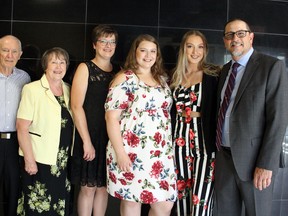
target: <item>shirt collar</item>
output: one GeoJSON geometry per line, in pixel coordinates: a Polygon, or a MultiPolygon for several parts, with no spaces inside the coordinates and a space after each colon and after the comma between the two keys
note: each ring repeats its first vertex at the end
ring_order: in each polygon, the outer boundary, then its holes
{"type": "MultiPolygon", "coordinates": [[[[246,67],[247,64],[254,50],[254,49],[252,46],[249,51],[243,56],[238,60],[240,61],[237,61],[240,65],[246,67]]],[[[233,66],[233,62],[234,64],[235,62],[236,61],[232,60],[232,64],[233,66]]]]}

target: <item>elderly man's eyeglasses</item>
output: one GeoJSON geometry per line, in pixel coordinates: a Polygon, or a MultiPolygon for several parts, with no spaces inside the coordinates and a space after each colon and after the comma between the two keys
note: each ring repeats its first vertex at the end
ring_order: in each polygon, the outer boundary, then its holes
{"type": "Polygon", "coordinates": [[[100,40],[101,39],[97,40],[102,46],[106,46],[108,43],[111,47],[115,47],[116,45],[116,41],[114,40],[110,40],[102,39],[100,40]]]}
{"type": "Polygon", "coordinates": [[[251,33],[250,32],[252,31],[246,30],[241,30],[234,32],[230,32],[224,33],[224,38],[228,40],[234,39],[233,38],[236,33],[236,35],[238,38],[243,38],[245,37],[247,32],[251,33]]]}

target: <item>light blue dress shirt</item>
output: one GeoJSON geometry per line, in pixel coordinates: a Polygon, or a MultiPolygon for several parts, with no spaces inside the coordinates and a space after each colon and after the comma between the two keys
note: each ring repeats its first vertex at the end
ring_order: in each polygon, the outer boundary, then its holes
{"type": "Polygon", "coordinates": [[[17,68],[14,68],[12,74],[8,76],[6,76],[0,72],[0,132],[11,132],[16,131],[16,120],[17,112],[21,96],[22,89],[24,85],[30,82],[30,76],[24,71],[17,68]]]}
{"type": "MultiPolygon", "coordinates": [[[[235,85],[231,95],[230,102],[227,109],[224,120],[223,126],[222,141],[222,145],[226,147],[230,147],[229,134],[230,134],[229,127],[229,121],[231,113],[232,108],[234,104],[235,97],[238,91],[239,86],[246,68],[246,66],[254,50],[252,47],[239,61],[237,61],[240,65],[237,70],[237,75],[235,81],[235,85]]],[[[221,104],[223,99],[227,84],[229,77],[232,71],[232,65],[233,65],[235,61],[233,59],[232,62],[231,67],[225,81],[224,85],[222,89],[221,96],[221,104]]]]}

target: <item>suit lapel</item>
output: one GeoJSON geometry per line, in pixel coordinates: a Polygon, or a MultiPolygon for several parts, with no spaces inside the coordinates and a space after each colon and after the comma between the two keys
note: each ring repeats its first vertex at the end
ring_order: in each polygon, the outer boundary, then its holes
{"type": "Polygon", "coordinates": [[[254,73],[256,72],[259,65],[258,56],[256,51],[254,51],[249,60],[247,64],[243,75],[241,81],[235,98],[234,105],[232,109],[232,113],[233,111],[237,105],[239,101],[251,79],[254,73]]]}

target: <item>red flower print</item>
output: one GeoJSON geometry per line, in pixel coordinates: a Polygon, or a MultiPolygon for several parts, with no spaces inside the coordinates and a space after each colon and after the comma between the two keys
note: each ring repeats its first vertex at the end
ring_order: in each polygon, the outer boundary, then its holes
{"type": "Polygon", "coordinates": [[[134,174],[130,172],[125,172],[124,174],[123,172],[123,177],[124,175],[125,179],[130,181],[134,179],[134,174]]]}
{"type": "Polygon", "coordinates": [[[133,93],[129,92],[126,93],[126,94],[128,97],[128,101],[134,101],[134,97],[135,98],[133,93]]]}
{"type": "Polygon", "coordinates": [[[190,98],[191,102],[193,102],[197,100],[197,96],[194,92],[190,92],[190,98]]]}
{"type": "Polygon", "coordinates": [[[149,116],[154,116],[156,111],[156,109],[150,109],[148,110],[149,116]]]}
{"type": "Polygon", "coordinates": [[[117,181],[115,174],[109,171],[109,178],[115,185],[116,183],[116,179],[117,181]]]}
{"type": "Polygon", "coordinates": [[[156,157],[159,157],[161,153],[161,151],[160,150],[156,150],[154,153],[155,158],[156,157]]]}
{"type": "Polygon", "coordinates": [[[178,193],[178,198],[180,201],[183,197],[183,193],[178,193]]]}
{"type": "Polygon", "coordinates": [[[192,198],[192,202],[194,206],[195,205],[199,204],[200,201],[197,195],[193,194],[192,198]]]}
{"type": "Polygon", "coordinates": [[[214,168],[215,168],[215,161],[211,162],[211,167],[214,168]]]}
{"type": "Polygon", "coordinates": [[[133,153],[128,153],[128,155],[132,163],[134,163],[135,159],[136,161],[137,155],[138,154],[133,153]]]}
{"type": "Polygon", "coordinates": [[[215,181],[215,172],[213,170],[211,177],[211,181],[215,181]]]}
{"type": "Polygon", "coordinates": [[[176,187],[176,184],[172,184],[170,185],[173,189],[174,191],[176,187]]]}
{"type": "Polygon", "coordinates": [[[185,180],[177,180],[177,190],[180,191],[184,191],[186,187],[186,183],[185,180]]]}
{"type": "MultiPolygon", "coordinates": [[[[133,74],[134,73],[130,70],[129,70],[124,73],[127,75],[129,75],[133,74]]],[[[127,76],[127,80],[128,79],[130,78],[127,76]]]]}
{"type": "Polygon", "coordinates": [[[190,107],[186,107],[185,110],[187,118],[189,116],[190,118],[191,112],[191,108],[190,107]]]}
{"type": "Polygon", "coordinates": [[[168,110],[163,110],[163,111],[165,118],[168,118],[169,117],[169,113],[168,110]]]}
{"type": "Polygon", "coordinates": [[[192,156],[186,156],[185,158],[187,161],[187,163],[192,163],[194,159],[192,156]]]}
{"type": "Polygon", "coordinates": [[[121,104],[119,106],[120,109],[124,109],[128,108],[128,102],[124,101],[126,102],[124,102],[121,104]]]}
{"type": "Polygon", "coordinates": [[[169,185],[167,181],[162,180],[160,183],[160,188],[161,188],[167,191],[169,190],[169,185]]]}
{"type": "Polygon", "coordinates": [[[157,132],[156,132],[154,136],[154,139],[158,145],[161,141],[162,139],[162,137],[161,133],[157,132]]]}
{"type": "Polygon", "coordinates": [[[141,183],[143,181],[140,179],[139,178],[138,183],[141,183]]]}
{"type": "Polygon", "coordinates": [[[123,185],[127,185],[127,183],[125,179],[119,179],[120,183],[123,185]]]}
{"type": "Polygon", "coordinates": [[[186,184],[187,188],[192,188],[192,182],[193,182],[191,178],[190,178],[186,180],[186,184]]]}
{"type": "Polygon", "coordinates": [[[122,200],[123,198],[119,193],[115,192],[114,191],[114,196],[117,198],[122,200]]]}
{"type": "Polygon", "coordinates": [[[153,197],[153,193],[146,190],[145,190],[140,194],[140,198],[142,202],[146,204],[150,204],[156,202],[157,200],[157,199],[153,197]]]}
{"type": "Polygon", "coordinates": [[[122,137],[127,140],[127,144],[132,147],[137,147],[139,144],[140,140],[138,136],[132,132],[130,131],[129,131],[122,137]]]}
{"type": "Polygon", "coordinates": [[[185,144],[185,140],[181,137],[180,137],[176,139],[176,144],[181,147],[183,147],[185,144]]]}
{"type": "Polygon", "coordinates": [[[161,107],[162,108],[164,109],[168,107],[168,102],[166,101],[164,102],[163,103],[161,107]]]}
{"type": "Polygon", "coordinates": [[[185,119],[185,123],[190,123],[192,119],[190,116],[187,116],[185,119]]]}
{"type": "Polygon", "coordinates": [[[146,98],[146,95],[144,94],[141,96],[144,98],[146,98]]]}
{"type": "Polygon", "coordinates": [[[161,161],[157,161],[153,163],[151,173],[150,171],[150,176],[152,177],[159,178],[159,176],[163,169],[163,165],[161,161]]]}
{"type": "Polygon", "coordinates": [[[161,145],[163,148],[166,144],[166,141],[164,140],[162,140],[161,145]]]}
{"type": "Polygon", "coordinates": [[[178,104],[180,103],[176,104],[176,108],[177,112],[182,112],[183,108],[183,104],[178,104]]]}
{"type": "Polygon", "coordinates": [[[194,140],[195,136],[195,134],[192,129],[189,129],[189,136],[191,140],[194,140]]]}
{"type": "Polygon", "coordinates": [[[193,149],[194,149],[195,145],[194,146],[194,142],[191,142],[190,144],[190,148],[193,149]]]}

